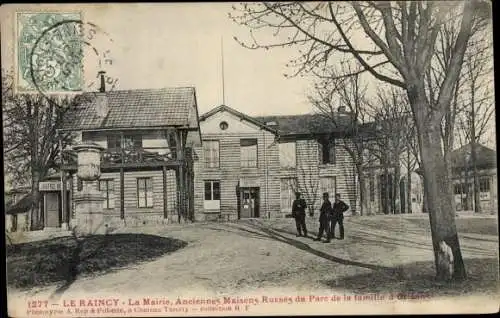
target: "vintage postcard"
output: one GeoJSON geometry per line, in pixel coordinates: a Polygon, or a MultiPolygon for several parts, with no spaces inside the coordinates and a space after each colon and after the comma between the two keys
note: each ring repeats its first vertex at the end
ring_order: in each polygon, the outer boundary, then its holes
{"type": "Polygon", "coordinates": [[[492,4],[487,1],[325,2],[12,4],[0,6],[7,309],[9,317],[115,317],[492,313],[500,306],[497,166],[494,93],[492,4]]]}

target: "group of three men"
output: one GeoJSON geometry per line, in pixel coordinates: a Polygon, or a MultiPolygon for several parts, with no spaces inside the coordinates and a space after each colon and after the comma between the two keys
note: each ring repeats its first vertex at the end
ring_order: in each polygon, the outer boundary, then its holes
{"type": "MultiPolygon", "coordinates": [[[[341,200],[340,194],[335,194],[335,200],[333,204],[330,201],[328,191],[323,194],[323,203],[320,209],[320,214],[319,221],[320,225],[318,235],[314,240],[318,242],[326,231],[326,243],[330,242],[332,238],[335,238],[335,229],[337,222],[339,225],[340,235],[339,239],[344,239],[344,229],[343,220],[344,216],[343,213],[349,209],[349,206],[341,200]]],[[[297,236],[302,236],[302,231],[307,238],[307,228],[305,222],[306,212],[305,212],[307,205],[304,199],[301,198],[301,193],[296,192],[296,198],[293,202],[292,207],[292,215],[295,219],[297,231],[297,236]]]]}

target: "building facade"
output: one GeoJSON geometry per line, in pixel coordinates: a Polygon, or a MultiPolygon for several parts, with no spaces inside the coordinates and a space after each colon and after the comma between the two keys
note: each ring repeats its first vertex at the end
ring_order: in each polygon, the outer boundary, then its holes
{"type": "MultiPolygon", "coordinates": [[[[472,146],[469,144],[455,150],[451,153],[452,167],[452,173],[455,208],[457,212],[466,211],[476,211],[475,206],[474,193],[475,189],[474,184],[474,172],[471,154],[472,146]]],[[[497,169],[496,158],[496,151],[480,144],[476,143],[475,147],[476,151],[476,167],[479,189],[479,201],[481,206],[479,210],[485,213],[497,213],[498,209],[497,169]]]]}
{"type": "Polygon", "coordinates": [[[80,103],[66,114],[64,125],[59,131],[61,136],[68,133],[74,135],[73,144],[67,145],[62,154],[59,183],[63,186],[55,191],[46,192],[44,199],[46,227],[70,227],[75,217],[75,197],[79,195],[85,185],[98,188],[104,198],[103,207],[105,226],[111,228],[123,226],[138,226],[150,224],[161,224],[194,219],[192,148],[201,142],[198,124],[198,115],[195,88],[166,88],[107,92],[103,90],[97,93],[84,93],[80,103]],[[99,145],[104,149],[101,160],[101,175],[99,180],[89,184],[77,177],[77,161],[72,146],[81,143],[90,143],[99,145]]]}
{"type": "MultiPolygon", "coordinates": [[[[304,115],[251,117],[225,105],[221,105],[200,116],[200,128],[204,145],[194,148],[195,204],[195,220],[233,220],[245,218],[265,218],[284,217],[290,214],[295,191],[299,191],[309,205],[310,213],[318,213],[322,193],[327,192],[332,196],[336,193],[340,193],[342,198],[350,207],[349,213],[360,211],[359,188],[358,175],[352,157],[344,146],[350,142],[347,132],[352,119],[347,113],[339,113],[335,123],[319,115],[304,115]]],[[[365,193],[371,197],[366,200],[370,203],[369,210],[373,213],[381,213],[381,190],[384,186],[377,174],[370,174],[371,178],[365,184],[365,193]]]]}

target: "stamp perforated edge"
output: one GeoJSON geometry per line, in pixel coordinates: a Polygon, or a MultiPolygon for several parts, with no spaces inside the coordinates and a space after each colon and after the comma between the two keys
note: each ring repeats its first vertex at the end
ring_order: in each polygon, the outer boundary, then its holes
{"type": "MultiPolygon", "coordinates": [[[[52,13],[59,14],[78,14],[82,23],[85,23],[85,18],[84,11],[80,10],[59,10],[55,8],[51,8],[46,10],[22,10],[14,12],[13,27],[13,49],[14,53],[12,59],[13,57],[13,64],[14,90],[14,94],[38,94],[42,93],[34,89],[20,90],[19,75],[18,52],[18,43],[19,21],[19,16],[22,14],[52,13]]],[[[82,71],[81,69],[82,83],[82,90],[76,91],[51,91],[43,92],[43,94],[48,95],[77,95],[82,93],[85,85],[84,66],[85,61],[85,57],[83,55],[81,63],[82,71]]]]}

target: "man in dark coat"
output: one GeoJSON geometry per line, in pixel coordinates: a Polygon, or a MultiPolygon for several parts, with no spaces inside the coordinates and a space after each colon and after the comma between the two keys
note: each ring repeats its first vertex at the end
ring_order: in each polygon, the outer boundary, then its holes
{"type": "Polygon", "coordinates": [[[331,238],[335,238],[335,227],[338,222],[339,225],[340,235],[339,239],[344,239],[344,228],[343,221],[344,217],[343,213],[349,209],[349,207],[345,202],[341,200],[341,196],[338,192],[335,196],[335,200],[333,204],[332,210],[333,214],[331,225],[330,234],[331,234],[331,238]]]}
{"type": "Polygon", "coordinates": [[[292,207],[292,215],[295,219],[297,231],[297,236],[302,236],[302,230],[304,234],[304,237],[307,237],[307,230],[305,222],[306,213],[305,210],[307,205],[306,204],[305,200],[301,198],[301,193],[297,192],[296,193],[296,198],[293,202],[292,207]]]}
{"type": "Polygon", "coordinates": [[[330,240],[330,222],[332,210],[332,206],[330,201],[329,200],[329,196],[328,192],[324,192],[326,193],[323,193],[323,203],[320,209],[320,214],[319,221],[320,225],[318,234],[317,238],[313,239],[316,241],[319,241],[323,235],[324,232],[326,232],[327,242],[331,241],[330,240]]]}

